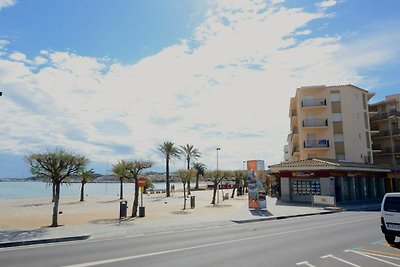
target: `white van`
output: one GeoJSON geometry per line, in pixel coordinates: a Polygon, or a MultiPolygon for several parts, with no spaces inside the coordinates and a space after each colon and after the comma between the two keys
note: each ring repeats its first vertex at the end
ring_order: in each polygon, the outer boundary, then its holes
{"type": "Polygon", "coordinates": [[[390,244],[394,244],[396,237],[400,237],[400,193],[387,193],[384,197],[381,206],[381,228],[386,240],[390,244]]]}

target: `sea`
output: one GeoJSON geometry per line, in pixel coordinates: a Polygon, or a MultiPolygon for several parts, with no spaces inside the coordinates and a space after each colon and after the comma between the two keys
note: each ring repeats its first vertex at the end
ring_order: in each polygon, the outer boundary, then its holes
{"type": "MultiPolygon", "coordinates": [[[[0,182],[0,199],[16,199],[39,198],[51,198],[52,193],[52,189],[51,185],[44,182],[30,182],[0,182]]],[[[120,183],[87,183],[84,188],[86,195],[90,196],[94,195],[109,196],[118,196],[120,191],[120,183]]],[[[61,187],[60,196],[80,196],[81,183],[71,183],[69,184],[63,184],[61,187]]],[[[123,189],[124,197],[133,196],[135,187],[133,183],[123,183],[123,189]]],[[[156,190],[165,190],[165,182],[155,182],[153,184],[156,190]]],[[[171,182],[171,185],[175,185],[175,189],[182,189],[182,183],[176,182],[171,182]]]]}

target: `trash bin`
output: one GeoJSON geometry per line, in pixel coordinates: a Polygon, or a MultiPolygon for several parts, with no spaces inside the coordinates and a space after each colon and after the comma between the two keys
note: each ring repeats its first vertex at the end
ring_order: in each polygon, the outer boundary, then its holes
{"type": "Polygon", "coordinates": [[[145,207],[139,207],[139,217],[145,217],[145,207]]]}
{"type": "Polygon", "coordinates": [[[120,201],[120,219],[122,218],[126,218],[127,216],[127,201],[120,201]]]}
{"type": "Polygon", "coordinates": [[[191,209],[194,209],[195,207],[195,196],[190,196],[190,199],[191,209]]]}

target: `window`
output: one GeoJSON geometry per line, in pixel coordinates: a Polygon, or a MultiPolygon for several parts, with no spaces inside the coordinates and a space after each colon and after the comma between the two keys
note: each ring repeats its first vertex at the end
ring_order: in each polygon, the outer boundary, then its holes
{"type": "Polygon", "coordinates": [[[292,188],[293,194],[298,195],[321,195],[321,191],[320,182],[319,180],[306,180],[302,181],[298,180],[294,180],[296,181],[293,181],[292,188]]]}
{"type": "Polygon", "coordinates": [[[344,138],[343,133],[335,133],[334,136],[334,141],[337,142],[344,142],[344,138]]]}
{"type": "Polygon", "coordinates": [[[332,118],[333,122],[337,122],[342,121],[342,114],[340,113],[332,113],[332,118]]]}
{"type": "Polygon", "coordinates": [[[340,97],[340,93],[339,92],[335,93],[331,92],[331,102],[339,102],[341,101],[340,97]]]}
{"type": "Polygon", "coordinates": [[[386,197],[384,205],[384,209],[385,211],[394,212],[400,212],[400,198],[398,197],[386,197]]]}

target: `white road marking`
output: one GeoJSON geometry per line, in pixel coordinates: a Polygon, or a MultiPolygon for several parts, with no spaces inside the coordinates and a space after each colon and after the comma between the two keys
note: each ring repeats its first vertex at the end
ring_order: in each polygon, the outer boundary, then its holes
{"type": "Polygon", "coordinates": [[[400,267],[400,265],[396,264],[392,262],[386,261],[382,259],[377,258],[370,255],[367,255],[366,253],[353,250],[347,250],[344,252],[350,252],[363,256],[373,259],[374,259],[381,262],[387,263],[387,264],[395,266],[400,267]]]}
{"type": "MultiPolygon", "coordinates": [[[[107,241],[120,240],[128,239],[132,238],[141,237],[154,236],[161,235],[159,231],[158,233],[142,234],[138,234],[128,235],[121,237],[113,237],[101,239],[83,240],[64,242],[56,243],[40,244],[23,246],[15,247],[4,248],[0,248],[0,252],[5,251],[9,251],[29,249],[58,246],[62,246],[71,244],[72,242],[77,243],[91,243],[107,241]]],[[[214,229],[232,227],[236,227],[240,228],[244,225],[233,224],[235,225],[229,225],[213,226],[201,228],[195,228],[185,230],[187,231],[200,231],[208,229],[214,229]]],[[[315,228],[320,228],[329,227],[337,225],[356,222],[363,221],[370,219],[376,219],[376,216],[371,216],[361,220],[355,220],[340,222],[340,223],[321,226],[311,227],[303,230],[307,230],[315,228]]],[[[267,221],[272,224],[282,222],[279,220],[267,221]]],[[[254,224],[258,224],[265,223],[265,220],[260,222],[254,222],[254,224]]],[[[306,219],[306,217],[300,217],[297,219],[306,219]]],[[[182,230],[177,230],[173,233],[180,232],[182,230]]],[[[327,215],[332,215],[331,213],[327,215]]]]}
{"type": "Polygon", "coordinates": [[[317,267],[311,264],[307,261],[302,261],[304,262],[299,262],[295,264],[298,265],[305,265],[309,267],[317,267]]]}
{"type": "Polygon", "coordinates": [[[337,257],[331,254],[323,256],[319,257],[323,259],[329,258],[333,258],[334,259],[342,262],[355,267],[362,267],[358,265],[357,265],[343,259],[337,257]]]}
{"type": "Polygon", "coordinates": [[[367,252],[363,252],[361,253],[367,254],[373,256],[381,257],[386,258],[398,260],[400,260],[400,257],[387,256],[387,255],[378,254],[367,252]]]}
{"type": "MultiPolygon", "coordinates": [[[[355,220],[342,222],[338,223],[328,224],[317,226],[308,227],[300,229],[293,230],[275,233],[255,236],[218,242],[216,243],[205,244],[196,246],[172,250],[162,251],[151,253],[139,255],[117,258],[100,261],[90,262],[65,266],[63,267],[84,267],[102,264],[106,264],[116,262],[123,261],[152,256],[178,252],[202,248],[239,242],[253,240],[265,238],[275,236],[305,231],[313,230],[320,228],[329,228],[333,226],[363,221],[367,219],[363,218],[365,219],[361,219],[355,220]]],[[[370,218],[376,218],[375,217],[370,218]]]]}

